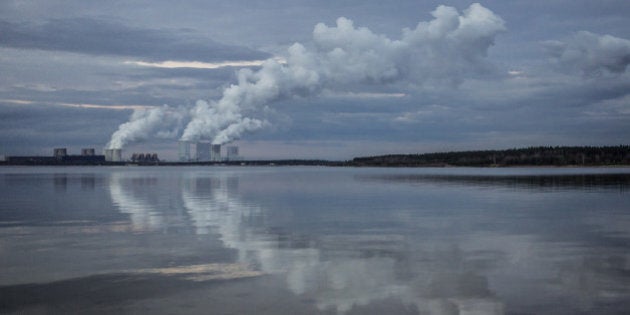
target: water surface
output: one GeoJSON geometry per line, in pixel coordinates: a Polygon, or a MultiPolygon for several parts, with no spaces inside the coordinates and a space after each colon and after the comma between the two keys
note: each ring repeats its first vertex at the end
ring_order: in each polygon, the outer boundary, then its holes
{"type": "Polygon", "coordinates": [[[77,313],[363,314],[624,314],[630,307],[630,168],[426,168],[418,169],[289,167],[5,167],[0,168],[0,313],[77,313]]]}

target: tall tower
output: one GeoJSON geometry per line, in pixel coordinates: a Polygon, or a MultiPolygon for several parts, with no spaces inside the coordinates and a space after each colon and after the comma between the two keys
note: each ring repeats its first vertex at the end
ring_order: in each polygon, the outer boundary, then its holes
{"type": "Polygon", "coordinates": [[[211,154],[210,152],[211,144],[207,142],[200,142],[196,143],[196,160],[199,161],[210,161],[211,159],[211,154]]]}
{"type": "Polygon", "coordinates": [[[114,162],[118,162],[122,161],[122,150],[120,149],[105,149],[104,154],[105,152],[105,160],[108,161],[114,162]]]}
{"type": "Polygon", "coordinates": [[[179,161],[184,162],[189,162],[191,159],[190,147],[191,143],[186,141],[180,141],[178,142],[179,154],[179,161]]]}

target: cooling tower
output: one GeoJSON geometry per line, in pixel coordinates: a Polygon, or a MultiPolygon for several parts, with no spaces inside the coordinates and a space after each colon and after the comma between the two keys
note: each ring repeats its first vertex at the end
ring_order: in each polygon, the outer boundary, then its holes
{"type": "Polygon", "coordinates": [[[239,159],[239,150],[238,146],[228,146],[227,148],[227,152],[226,159],[229,161],[234,161],[239,159]]]}
{"type": "Polygon", "coordinates": [[[188,162],[191,160],[191,156],[190,149],[191,143],[186,141],[180,141],[178,142],[179,150],[179,161],[184,162],[188,162]]]}
{"type": "Polygon", "coordinates": [[[211,159],[211,154],[210,150],[211,148],[211,144],[207,142],[199,142],[197,143],[196,144],[196,160],[199,161],[205,162],[206,161],[210,161],[211,159]]]}
{"type": "Polygon", "coordinates": [[[107,161],[114,162],[118,162],[122,161],[122,150],[120,149],[106,149],[104,153],[105,153],[105,160],[107,161]]]}
{"type": "Polygon", "coordinates": [[[214,161],[221,161],[221,145],[216,144],[212,144],[214,145],[211,145],[211,160],[214,161]]]}

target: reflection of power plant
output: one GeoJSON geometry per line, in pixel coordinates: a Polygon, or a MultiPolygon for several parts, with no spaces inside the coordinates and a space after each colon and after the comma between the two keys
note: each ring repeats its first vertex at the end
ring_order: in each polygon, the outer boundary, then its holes
{"type": "Polygon", "coordinates": [[[181,141],[178,143],[179,151],[179,162],[210,162],[233,161],[240,160],[239,151],[238,146],[227,146],[227,153],[225,157],[222,156],[222,146],[218,144],[212,144],[208,142],[195,142],[181,141]],[[194,147],[194,155],[191,149],[192,149],[194,147]]]}

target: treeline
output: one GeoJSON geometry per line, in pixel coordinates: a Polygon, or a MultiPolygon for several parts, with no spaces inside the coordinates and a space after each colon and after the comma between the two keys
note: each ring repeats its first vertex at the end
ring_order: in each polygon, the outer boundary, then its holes
{"type": "Polygon", "coordinates": [[[592,147],[587,146],[575,147],[533,147],[503,150],[468,151],[419,154],[401,154],[354,158],[350,163],[355,166],[589,166],[612,165],[630,165],[630,146],[626,145],[614,146],[592,147]]]}

